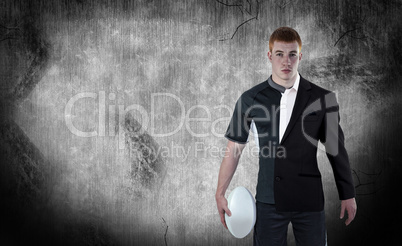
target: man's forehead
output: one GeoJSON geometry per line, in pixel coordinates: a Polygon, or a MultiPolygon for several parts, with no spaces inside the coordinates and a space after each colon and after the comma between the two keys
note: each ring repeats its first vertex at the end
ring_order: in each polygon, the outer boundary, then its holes
{"type": "Polygon", "coordinates": [[[297,42],[298,41],[291,42],[275,41],[273,47],[273,51],[287,51],[289,52],[294,51],[298,52],[299,50],[299,46],[297,42]]]}

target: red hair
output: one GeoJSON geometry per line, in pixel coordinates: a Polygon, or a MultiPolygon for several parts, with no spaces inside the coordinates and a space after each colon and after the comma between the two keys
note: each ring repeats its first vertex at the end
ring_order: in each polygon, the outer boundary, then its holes
{"type": "Polygon", "coordinates": [[[272,53],[273,46],[275,41],[280,41],[288,43],[293,43],[291,42],[297,41],[297,42],[299,46],[299,51],[301,51],[302,43],[301,39],[297,31],[292,28],[288,27],[281,27],[277,29],[271,34],[269,41],[269,49],[272,53]]]}

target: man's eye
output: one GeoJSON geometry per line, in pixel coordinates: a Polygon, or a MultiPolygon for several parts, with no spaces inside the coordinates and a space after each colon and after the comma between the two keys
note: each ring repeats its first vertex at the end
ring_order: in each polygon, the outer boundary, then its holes
{"type": "Polygon", "coordinates": [[[277,56],[283,56],[283,54],[282,53],[278,53],[277,56]]]}
{"type": "Polygon", "coordinates": [[[292,54],[289,56],[295,57],[296,55],[297,54],[292,54]]]}

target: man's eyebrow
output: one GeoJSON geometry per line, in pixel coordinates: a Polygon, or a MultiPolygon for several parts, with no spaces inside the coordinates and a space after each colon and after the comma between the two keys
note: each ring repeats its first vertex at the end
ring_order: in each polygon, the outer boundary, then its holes
{"type": "MultiPolygon", "coordinates": [[[[275,53],[282,53],[285,51],[280,50],[276,50],[275,53]]],[[[297,50],[293,50],[288,53],[297,53],[297,50]]]]}

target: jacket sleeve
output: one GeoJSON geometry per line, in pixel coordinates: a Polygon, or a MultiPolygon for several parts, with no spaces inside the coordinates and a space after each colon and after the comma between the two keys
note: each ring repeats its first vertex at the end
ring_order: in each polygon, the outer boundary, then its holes
{"type": "Polygon", "coordinates": [[[238,100],[235,107],[232,117],[226,132],[225,137],[230,140],[239,143],[244,144],[248,142],[248,139],[251,122],[251,119],[246,115],[248,111],[248,107],[247,98],[245,94],[243,94],[238,100]]]}
{"type": "Polygon", "coordinates": [[[327,156],[332,167],[340,200],[346,200],[355,197],[355,187],[353,181],[348,155],[344,143],[344,135],[341,127],[340,126],[339,106],[334,93],[330,93],[325,96],[324,101],[326,112],[324,122],[321,129],[322,133],[321,141],[325,147],[327,156]]]}

